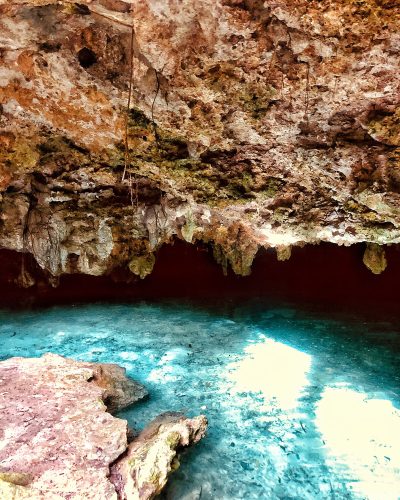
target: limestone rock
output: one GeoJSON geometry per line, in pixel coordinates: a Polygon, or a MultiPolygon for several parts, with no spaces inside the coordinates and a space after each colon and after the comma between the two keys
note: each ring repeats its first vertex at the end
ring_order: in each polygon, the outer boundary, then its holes
{"type": "Polygon", "coordinates": [[[384,247],[374,244],[367,244],[363,257],[363,261],[367,268],[373,272],[371,273],[377,274],[381,274],[385,270],[387,266],[387,262],[384,247]]]}
{"type": "Polygon", "coordinates": [[[50,500],[62,500],[62,496],[54,495],[48,492],[44,493],[39,491],[34,488],[29,487],[25,487],[6,480],[0,479],[0,498],[7,500],[46,500],[47,498],[50,500]]]}
{"type": "Polygon", "coordinates": [[[126,378],[124,369],[116,365],[79,362],[52,354],[47,354],[39,358],[13,358],[0,362],[0,498],[7,500],[15,499],[46,500],[78,499],[93,500],[150,499],[165,486],[169,473],[178,466],[177,455],[180,449],[197,442],[203,437],[206,427],[206,417],[186,418],[180,414],[165,414],[156,419],[128,446],[128,430],[126,421],[112,416],[107,410],[116,411],[146,396],[148,392],[139,384],[126,378]]]}
{"type": "Polygon", "coordinates": [[[277,246],[276,248],[277,260],[280,261],[286,261],[290,259],[291,255],[291,246],[277,246]]]}
{"type": "MultiPolygon", "coordinates": [[[[400,81],[397,74],[400,62],[399,1],[356,0],[253,0],[82,0],[78,2],[47,0],[0,0],[0,248],[29,252],[44,271],[53,276],[76,273],[103,275],[122,268],[128,280],[144,278],[152,269],[157,249],[175,238],[210,244],[221,266],[229,266],[238,274],[248,274],[259,247],[284,248],[327,241],[341,245],[369,242],[380,245],[400,243],[400,160],[399,137],[400,81]]],[[[29,285],[33,280],[20,279],[21,284],[29,285]]]]}
{"type": "Polygon", "coordinates": [[[148,394],[147,390],[140,384],[130,379],[126,375],[126,369],[115,364],[97,363],[92,363],[87,365],[93,370],[93,377],[91,380],[98,386],[104,389],[103,400],[107,407],[107,410],[111,413],[118,411],[146,397],[148,394]]]}
{"type": "MultiPolygon", "coordinates": [[[[116,408],[121,399],[121,388],[131,390],[132,386],[128,383],[123,383],[123,370],[108,364],[104,367],[73,361],[57,355],[47,354],[39,358],[12,358],[0,363],[0,489],[3,498],[57,499],[66,498],[79,498],[104,500],[117,498],[114,486],[109,480],[109,467],[127,448],[127,422],[109,415],[103,400],[107,394],[116,408]],[[112,380],[116,374],[118,380],[112,380]],[[116,388],[115,400],[113,392],[116,388]]],[[[139,398],[145,391],[134,386],[134,392],[129,397],[131,401],[139,398]]]]}
{"type": "Polygon", "coordinates": [[[155,257],[151,252],[150,254],[146,254],[142,256],[135,256],[130,262],[128,266],[130,270],[133,274],[138,275],[142,279],[144,278],[152,272],[155,262],[155,257]]]}
{"type": "Polygon", "coordinates": [[[169,474],[179,467],[178,453],[181,449],[197,442],[204,436],[208,422],[205,417],[201,416],[190,419],[176,413],[168,413],[158,417],[131,443],[125,456],[112,466],[111,478],[119,495],[122,500],[151,499],[160,493],[167,481],[169,474]]]}

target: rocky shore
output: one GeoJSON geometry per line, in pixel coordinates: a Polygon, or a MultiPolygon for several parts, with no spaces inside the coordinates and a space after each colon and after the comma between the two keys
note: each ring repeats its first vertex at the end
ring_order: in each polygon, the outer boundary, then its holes
{"type": "Polygon", "coordinates": [[[116,365],[79,362],[52,354],[47,354],[39,358],[11,358],[0,363],[0,497],[6,499],[74,499],[113,500],[150,499],[159,493],[165,485],[169,474],[179,466],[178,456],[180,450],[197,442],[204,436],[207,425],[206,417],[201,416],[190,419],[180,414],[165,414],[160,416],[135,438],[125,420],[113,416],[110,412],[115,412],[146,397],[147,393],[143,386],[127,378],[124,369],[116,365]]]}

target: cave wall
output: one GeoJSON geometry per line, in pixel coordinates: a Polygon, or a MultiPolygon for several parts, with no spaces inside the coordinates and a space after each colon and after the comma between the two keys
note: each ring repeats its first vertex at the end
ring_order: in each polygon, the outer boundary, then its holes
{"type": "MultiPolygon", "coordinates": [[[[261,249],[273,249],[279,261],[289,260],[292,249],[326,242],[344,246],[363,244],[363,262],[377,275],[387,267],[384,246],[399,243],[400,143],[400,80],[398,76],[400,57],[400,2],[396,0],[300,0],[294,1],[222,0],[83,0],[79,2],[43,0],[0,0],[0,248],[32,257],[47,280],[57,286],[60,276],[78,274],[97,276],[117,274],[124,280],[143,279],[152,272],[160,248],[175,239],[210,248],[225,272],[249,275],[254,258],[261,249]]],[[[16,279],[21,286],[35,286],[39,275],[23,258],[16,279]]]]}

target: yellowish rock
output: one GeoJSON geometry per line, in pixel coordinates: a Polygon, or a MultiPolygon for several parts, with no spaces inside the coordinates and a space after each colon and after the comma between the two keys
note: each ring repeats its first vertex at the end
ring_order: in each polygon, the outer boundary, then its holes
{"type": "Polygon", "coordinates": [[[376,274],[380,274],[385,270],[387,266],[387,262],[384,247],[373,243],[368,243],[363,256],[363,261],[366,266],[372,273],[376,274]]]}
{"type": "Polygon", "coordinates": [[[143,279],[151,273],[153,269],[155,262],[155,257],[153,253],[149,253],[141,256],[136,256],[130,261],[129,266],[130,271],[134,274],[138,276],[143,279]]]}

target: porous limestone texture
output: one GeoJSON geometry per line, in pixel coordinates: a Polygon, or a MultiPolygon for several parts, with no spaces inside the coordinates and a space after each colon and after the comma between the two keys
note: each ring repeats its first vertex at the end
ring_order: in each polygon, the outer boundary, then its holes
{"type": "Polygon", "coordinates": [[[73,361],[56,355],[46,355],[40,358],[12,358],[0,363],[0,427],[1,431],[0,462],[1,479],[26,493],[26,498],[71,498],[76,497],[92,499],[117,499],[115,489],[108,479],[109,465],[123,453],[127,446],[127,422],[108,414],[103,399],[105,390],[97,385],[94,379],[96,370],[92,365],[73,361]],[[24,485],[18,478],[15,482],[15,475],[25,478],[24,485]]]}
{"type": "Polygon", "coordinates": [[[198,442],[205,434],[207,426],[207,421],[205,417],[201,416],[189,419],[178,413],[166,413],[156,418],[129,446],[125,456],[111,467],[111,479],[115,486],[120,498],[124,500],[147,498],[153,498],[160,493],[167,482],[168,475],[179,467],[178,450],[198,442]]]}
{"type": "MultiPolygon", "coordinates": [[[[116,500],[121,498],[110,478],[110,466],[117,463],[128,447],[128,430],[126,421],[112,416],[107,410],[111,408],[115,411],[143,398],[148,393],[141,385],[126,378],[125,370],[115,365],[78,362],[52,354],[47,354],[39,358],[11,358],[0,363],[0,497],[6,499],[55,499],[116,500]]],[[[150,457],[145,457],[143,463],[138,459],[135,467],[149,467],[151,459],[158,468],[170,459],[170,453],[158,447],[150,457]]],[[[182,418],[177,439],[182,445],[189,444],[187,431],[196,420],[186,420],[182,418]]],[[[140,492],[123,497],[129,499],[148,499],[149,495],[140,492]]],[[[167,478],[163,476],[158,491],[164,486],[167,478]]],[[[142,446],[146,445],[142,437],[138,442],[142,446]]],[[[198,417],[200,424],[205,417],[198,417]]],[[[154,446],[151,438],[148,446],[154,446]]],[[[195,438],[203,436],[197,433],[195,438]]]]}
{"type": "Polygon", "coordinates": [[[97,364],[93,363],[89,365],[93,371],[92,380],[96,385],[103,389],[103,393],[102,398],[107,407],[107,411],[111,413],[121,410],[140,400],[148,396],[147,390],[140,384],[128,378],[125,369],[115,364],[101,363],[97,364]]]}
{"type": "MultiPolygon", "coordinates": [[[[259,247],[276,247],[279,259],[288,259],[291,246],[327,242],[345,245],[368,243],[368,252],[382,253],[381,246],[400,242],[399,196],[400,192],[400,0],[386,0],[95,0],[0,0],[0,179],[1,201],[0,247],[30,253],[52,279],[66,273],[107,274],[118,268],[125,271],[126,278],[144,278],[152,271],[158,247],[174,239],[210,244],[218,261],[238,274],[247,275],[259,247]]],[[[28,287],[35,279],[23,268],[19,283],[28,287]]]]}

